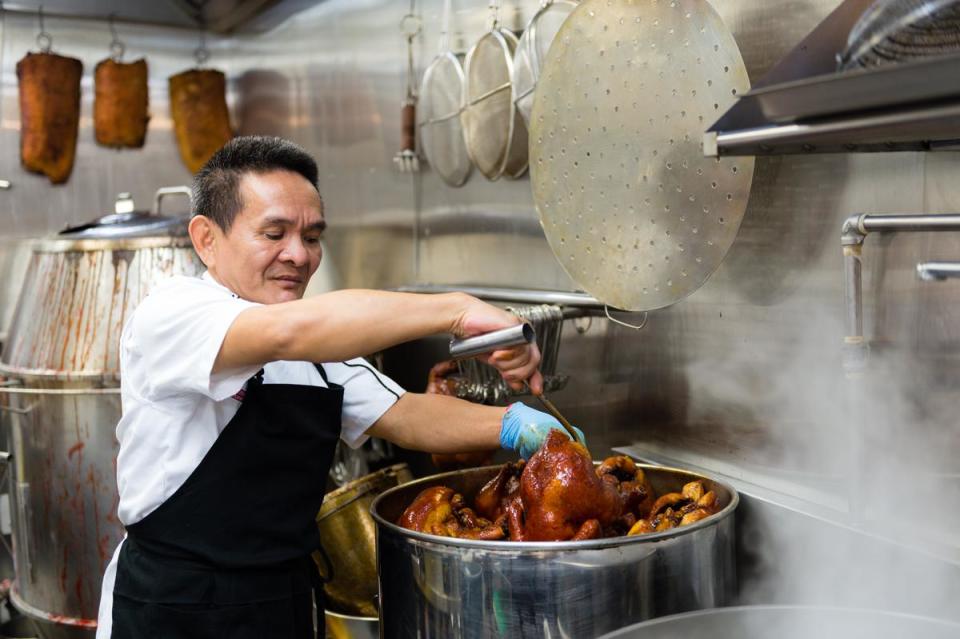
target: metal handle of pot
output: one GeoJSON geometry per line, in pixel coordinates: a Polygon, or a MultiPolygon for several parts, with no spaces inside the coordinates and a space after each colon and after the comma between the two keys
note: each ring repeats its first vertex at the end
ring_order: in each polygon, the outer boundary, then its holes
{"type": "Polygon", "coordinates": [[[173,195],[178,195],[185,196],[189,199],[191,206],[193,201],[192,196],[192,190],[187,186],[175,186],[173,187],[164,187],[160,188],[155,192],[152,210],[152,215],[159,215],[161,211],[162,200],[166,197],[173,195]]]}
{"type": "Polygon", "coordinates": [[[31,404],[24,408],[16,408],[0,404],[0,412],[5,412],[18,415],[27,415],[31,413],[35,407],[35,404],[31,404]]]}
{"type": "Polygon", "coordinates": [[[20,527],[20,534],[17,540],[19,549],[22,549],[22,555],[25,566],[26,573],[29,577],[31,582],[35,582],[35,577],[33,572],[32,551],[30,540],[32,536],[31,509],[27,506],[30,494],[30,484],[27,482],[18,482],[15,483],[17,522],[17,526],[20,527]]]}
{"type": "Polygon", "coordinates": [[[536,338],[536,334],[532,325],[528,323],[522,323],[515,326],[483,334],[461,339],[456,338],[451,340],[449,347],[450,359],[463,359],[515,346],[532,343],[536,338]]]}

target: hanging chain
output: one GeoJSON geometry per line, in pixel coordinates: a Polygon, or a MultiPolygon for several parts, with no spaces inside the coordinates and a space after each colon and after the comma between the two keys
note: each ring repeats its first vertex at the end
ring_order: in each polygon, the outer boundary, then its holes
{"type": "Polygon", "coordinates": [[[210,59],[211,55],[209,50],[206,45],[206,30],[201,27],[198,47],[193,51],[194,58],[198,67],[202,66],[210,59]]]}
{"type": "Polygon", "coordinates": [[[500,5],[499,0],[490,0],[489,5],[491,24],[491,30],[497,30],[499,26],[499,7],[500,5]]]}
{"type": "Polygon", "coordinates": [[[450,50],[450,31],[452,6],[452,0],[444,0],[441,24],[442,30],[439,45],[439,49],[440,53],[445,53],[450,50]]]}
{"type": "Polygon", "coordinates": [[[211,58],[211,53],[207,47],[206,36],[206,26],[205,17],[203,12],[209,0],[201,0],[196,3],[198,13],[197,18],[200,32],[199,35],[199,42],[197,47],[193,53],[195,61],[198,67],[202,66],[211,58]]]}
{"type": "Polygon", "coordinates": [[[38,10],[39,22],[39,32],[36,38],[36,43],[42,53],[50,53],[53,41],[51,35],[45,31],[43,5],[40,5],[38,10]]]}
{"type": "Polygon", "coordinates": [[[116,13],[111,13],[108,18],[108,23],[112,38],[109,47],[112,58],[114,62],[120,62],[125,52],[125,45],[122,40],[120,40],[115,24],[116,13]]]}
{"type": "Polygon", "coordinates": [[[414,40],[420,33],[422,29],[422,19],[415,14],[415,0],[411,0],[409,12],[401,19],[400,28],[407,41],[407,62],[406,85],[406,99],[408,103],[416,100],[416,86],[414,60],[414,40]]]}
{"type": "Polygon", "coordinates": [[[416,0],[410,0],[409,12],[400,20],[400,30],[406,39],[407,53],[406,85],[405,96],[401,111],[401,150],[394,156],[393,160],[398,169],[403,173],[418,173],[420,166],[416,148],[416,106],[417,98],[416,73],[414,65],[414,39],[420,34],[422,27],[422,20],[416,13],[416,0]]]}

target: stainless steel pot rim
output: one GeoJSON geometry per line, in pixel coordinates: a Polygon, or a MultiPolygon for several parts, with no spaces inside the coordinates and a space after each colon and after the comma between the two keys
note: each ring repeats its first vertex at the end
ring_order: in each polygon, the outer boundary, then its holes
{"type": "Polygon", "coordinates": [[[34,618],[41,621],[80,628],[85,628],[96,629],[98,620],[65,616],[44,611],[33,606],[26,602],[19,592],[15,581],[13,586],[10,590],[10,596],[11,602],[15,608],[28,617],[34,618]]]}
{"type": "Polygon", "coordinates": [[[157,236],[153,237],[113,239],[45,239],[35,240],[32,247],[34,253],[90,252],[176,247],[174,248],[184,248],[193,247],[190,238],[186,237],[157,236]]]}
{"type": "MultiPolygon", "coordinates": [[[[950,620],[904,612],[878,609],[853,607],[806,605],[786,605],[764,604],[758,605],[725,606],[669,615],[631,625],[625,628],[651,628],[662,625],[666,626],[680,619],[734,615],[738,615],[754,611],[775,612],[823,612],[865,614],[877,614],[888,617],[904,619],[941,624],[946,627],[954,627],[960,629],[960,624],[950,620]]],[[[602,637],[613,636],[625,629],[621,629],[602,637]]]]}
{"type": "Polygon", "coordinates": [[[379,623],[379,617],[371,617],[351,615],[343,613],[339,613],[327,609],[323,610],[325,615],[333,618],[346,620],[372,623],[375,622],[379,623]]]}
{"type": "MultiPolygon", "coordinates": [[[[463,471],[453,471],[422,478],[385,491],[372,502],[370,512],[377,524],[396,534],[430,544],[459,547],[467,549],[527,552],[573,550],[577,551],[598,550],[666,540],[690,534],[704,528],[710,527],[733,514],[739,504],[739,495],[735,488],[726,482],[686,469],[637,463],[637,467],[647,470],[679,473],[710,481],[722,487],[730,493],[731,500],[720,512],[692,524],[666,531],[641,535],[613,537],[585,541],[531,542],[469,540],[440,536],[409,530],[385,519],[377,512],[380,502],[399,490],[419,486],[424,488],[442,484],[445,478],[461,475],[463,471]]],[[[501,468],[497,465],[468,470],[492,470],[501,468]]]]}
{"type": "Polygon", "coordinates": [[[0,361],[0,375],[21,380],[26,384],[32,383],[65,382],[82,382],[87,384],[95,382],[103,386],[92,389],[88,387],[71,392],[73,389],[32,389],[28,387],[5,387],[0,389],[12,393],[45,393],[50,392],[64,394],[101,394],[109,392],[119,393],[121,389],[112,387],[120,382],[119,374],[106,374],[98,371],[76,372],[67,372],[51,369],[33,369],[14,367],[0,361]]]}
{"type": "Polygon", "coordinates": [[[395,464],[354,480],[327,494],[324,503],[329,499],[331,504],[340,497],[353,492],[347,500],[325,511],[322,505],[316,519],[318,523],[326,519],[349,506],[367,495],[371,492],[382,488],[383,483],[396,479],[399,473],[409,467],[406,463],[395,464]]]}

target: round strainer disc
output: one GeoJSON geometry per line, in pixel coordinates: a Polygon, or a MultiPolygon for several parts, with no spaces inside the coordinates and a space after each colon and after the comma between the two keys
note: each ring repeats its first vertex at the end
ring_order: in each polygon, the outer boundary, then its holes
{"type": "Polygon", "coordinates": [[[527,131],[522,119],[517,113],[511,98],[511,80],[513,55],[517,45],[517,37],[505,29],[495,29],[483,35],[468,53],[465,64],[465,76],[461,120],[468,155],[481,173],[492,181],[502,176],[517,178],[526,171],[528,155],[527,131]]]}
{"type": "Polygon", "coordinates": [[[446,52],[434,59],[425,71],[420,91],[418,109],[421,120],[419,124],[422,149],[431,166],[449,186],[462,186],[469,176],[472,166],[466,150],[460,119],[464,75],[460,57],[451,52],[446,52]]]}
{"type": "Polygon", "coordinates": [[[576,3],[568,0],[558,0],[546,4],[532,17],[520,38],[514,57],[514,69],[512,79],[513,100],[525,123],[529,125],[534,99],[534,93],[541,69],[551,43],[565,20],[576,7],[576,3]]]}
{"type": "Polygon", "coordinates": [[[603,303],[630,311],[654,310],[674,303],[698,289],[720,264],[735,239],[747,203],[754,165],[753,158],[706,158],[701,149],[703,133],[750,83],[734,39],[707,0],[586,0],[566,20],[549,51],[537,89],[531,125],[531,182],[540,220],[552,250],[573,280],[603,303]]]}

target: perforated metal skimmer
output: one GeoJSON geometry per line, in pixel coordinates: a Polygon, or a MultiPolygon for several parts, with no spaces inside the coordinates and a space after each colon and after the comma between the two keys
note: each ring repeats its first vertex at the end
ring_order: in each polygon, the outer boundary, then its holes
{"type": "Polygon", "coordinates": [[[720,264],[735,239],[747,203],[754,165],[753,158],[705,158],[701,146],[702,134],[749,85],[746,70],[733,37],[706,0],[586,0],[566,19],[549,51],[538,85],[531,126],[531,183],[540,220],[552,250],[573,280],[596,298],[611,306],[632,311],[654,310],[674,303],[698,289],[720,264]]]}
{"type": "Polygon", "coordinates": [[[533,106],[536,85],[545,59],[551,43],[565,20],[576,7],[577,3],[567,0],[547,0],[531,19],[520,38],[514,57],[514,66],[512,80],[512,98],[517,109],[528,126],[533,106]]]}
{"type": "Polygon", "coordinates": [[[461,118],[468,155],[480,172],[493,181],[501,176],[516,178],[526,173],[528,157],[527,128],[514,106],[511,96],[511,79],[513,68],[513,57],[518,40],[510,31],[495,27],[480,38],[468,53],[465,64],[465,80],[461,118]]]}

